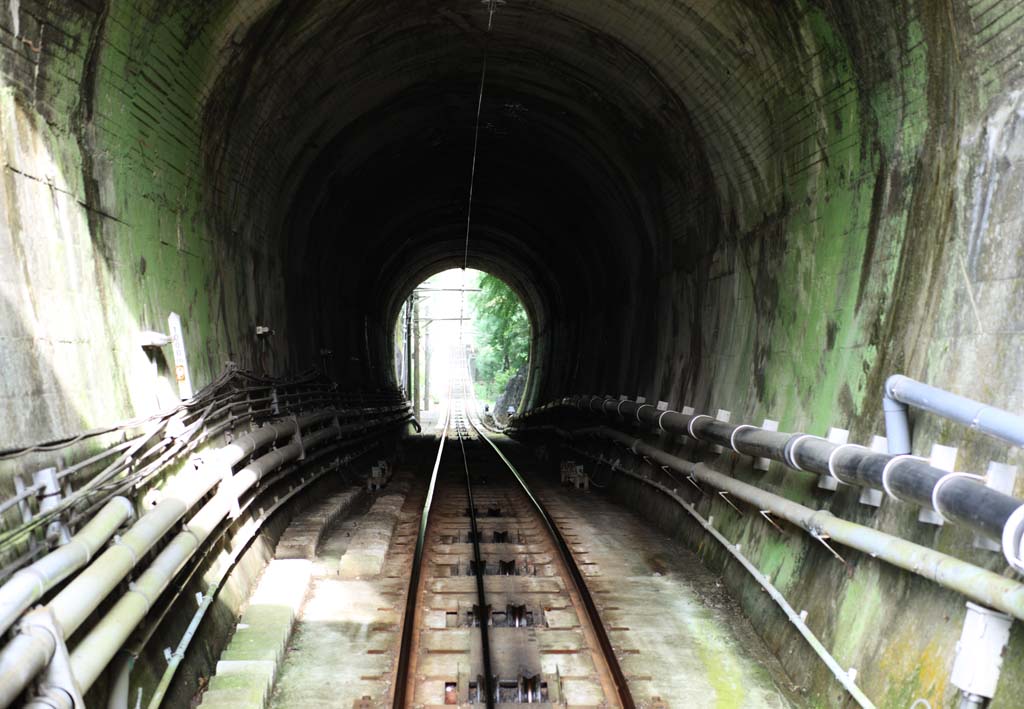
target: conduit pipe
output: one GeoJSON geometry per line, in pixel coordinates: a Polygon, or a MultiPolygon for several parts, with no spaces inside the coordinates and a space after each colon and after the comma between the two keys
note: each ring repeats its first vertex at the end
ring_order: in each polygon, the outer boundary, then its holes
{"type": "MultiPolygon", "coordinates": [[[[274,514],[281,507],[328,472],[367,454],[378,443],[374,441],[356,453],[347,455],[331,467],[314,474],[305,483],[299,484],[267,508],[254,522],[245,525],[244,530],[240,535],[232,538],[233,547],[227,557],[221,560],[220,567],[215,581],[210,584],[176,648],[147,705],[151,709],[156,709],[160,706],[204,616],[212,605],[224,581],[239,558],[264,525],[274,514]]],[[[122,703],[112,696],[108,704],[108,709],[128,709],[127,696],[122,703]]],[[[127,685],[131,667],[121,666],[116,676],[118,685],[124,672],[124,681],[127,685]]],[[[369,436],[352,442],[363,443],[369,436]]],[[[144,643],[131,652],[140,652],[144,643]]],[[[403,422],[408,419],[401,417],[396,422],[403,422]]]]}
{"type": "Polygon", "coordinates": [[[43,557],[31,565],[16,572],[0,589],[0,637],[4,634],[23,613],[46,593],[71,574],[86,565],[97,551],[107,542],[120,527],[134,516],[134,506],[127,498],[119,496],[111,499],[69,542],[43,557]]]}
{"type": "Polygon", "coordinates": [[[1024,446],[1024,417],[929,385],[902,375],[892,375],[885,382],[883,401],[886,415],[886,429],[890,444],[889,453],[910,453],[909,425],[907,419],[907,405],[913,406],[968,426],[979,431],[1017,446],[1024,446]],[[893,436],[896,437],[898,448],[894,449],[893,436]]]}
{"type": "Polygon", "coordinates": [[[892,398],[886,393],[883,397],[883,410],[885,425],[887,449],[890,454],[897,455],[906,455],[912,453],[911,436],[907,404],[892,398]]]}
{"type": "Polygon", "coordinates": [[[178,572],[238,503],[238,498],[257,484],[263,476],[299,458],[307,448],[313,449],[338,437],[342,431],[338,425],[330,425],[295,442],[278,448],[252,462],[236,474],[188,521],[183,530],[174,537],[113,607],[75,647],[71,654],[71,668],[83,694],[89,689],[135,628],[178,572]]]}
{"type": "MultiPolygon", "coordinates": [[[[288,437],[305,428],[335,418],[335,412],[328,411],[267,425],[215,451],[202,464],[203,475],[198,479],[172,486],[173,492],[146,514],[54,598],[47,606],[67,640],[153,545],[160,540],[189,509],[230,473],[232,467],[253,452],[271,443],[288,437]]],[[[0,652],[0,708],[9,706],[32,678],[46,666],[54,652],[39,647],[26,655],[20,641],[27,636],[19,636],[0,652]]],[[[162,562],[169,563],[169,555],[162,562]]]]}
{"type": "Polygon", "coordinates": [[[635,454],[726,492],[736,498],[788,521],[817,537],[827,537],[831,540],[933,581],[972,600],[1024,620],[1024,584],[931,549],[874,529],[838,518],[826,510],[815,510],[715,471],[703,463],[695,463],[678,458],[627,434],[605,427],[597,427],[570,432],[570,436],[595,435],[622,444],[635,454]]]}
{"type": "Polygon", "coordinates": [[[216,451],[202,462],[198,478],[174,484],[163,499],[149,512],[144,515],[122,536],[51,601],[49,605],[66,638],[70,637],[99,604],[131,570],[152,546],[164,536],[181,517],[223,479],[233,466],[260,448],[293,435],[301,429],[331,417],[323,413],[306,417],[300,421],[289,420],[267,425],[216,451]]]}
{"type": "MultiPolygon", "coordinates": [[[[1024,501],[989,488],[974,478],[934,468],[925,458],[877,453],[865,447],[851,444],[836,444],[815,435],[769,431],[752,425],[726,423],[704,414],[684,414],[673,411],[661,411],[650,405],[627,400],[583,396],[564,399],[559,403],[585,411],[616,415],[666,431],[725,446],[741,454],[779,461],[794,469],[832,476],[842,483],[882,490],[894,499],[936,511],[946,520],[966,527],[985,537],[1001,543],[1006,560],[1019,572],[1024,573],[1024,565],[1021,561],[1021,546],[1024,533],[1024,501]]],[[[545,408],[528,413],[526,418],[543,415],[545,408]]]]}

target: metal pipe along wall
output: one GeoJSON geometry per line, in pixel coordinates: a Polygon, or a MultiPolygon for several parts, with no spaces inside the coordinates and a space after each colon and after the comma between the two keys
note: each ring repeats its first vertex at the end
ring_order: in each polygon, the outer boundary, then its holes
{"type": "Polygon", "coordinates": [[[957,591],[972,600],[1024,620],[1024,584],[934,550],[865,526],[843,520],[824,510],[815,510],[715,471],[703,464],[683,460],[629,435],[606,427],[570,432],[570,436],[596,435],[626,446],[637,455],[708,484],[760,509],[765,509],[816,536],[827,536],[839,543],[931,580],[946,588],[957,591]]]}
{"type": "MultiPolygon", "coordinates": [[[[949,472],[933,467],[924,459],[877,453],[863,446],[835,444],[820,437],[807,434],[769,431],[755,426],[726,423],[702,414],[685,414],[673,411],[661,411],[649,404],[603,397],[568,397],[557,404],[588,412],[620,416],[667,432],[681,434],[726,447],[740,454],[774,459],[796,469],[834,477],[842,483],[882,490],[897,500],[937,511],[948,521],[964,526],[1001,544],[1008,535],[1019,541],[1019,511],[1024,505],[1024,501],[989,488],[975,480],[962,477],[951,477],[949,472]]],[[[526,414],[525,420],[543,415],[549,407],[526,414]]],[[[1008,560],[1020,551],[1003,547],[1008,560]]]]}
{"type": "MultiPolygon", "coordinates": [[[[338,412],[329,411],[267,425],[212,453],[201,466],[200,474],[169,486],[169,495],[145,515],[53,599],[47,607],[64,638],[46,638],[37,632],[21,632],[0,653],[0,708],[10,705],[31,681],[50,661],[56,648],[54,643],[70,637],[136,564],[198,501],[223,480],[222,489],[195,515],[185,529],[166,546],[148,568],[72,653],[72,667],[81,690],[89,688],[165,587],[231,509],[238,496],[256,485],[264,474],[300,457],[304,451],[338,436],[407,418],[407,413],[343,426],[332,424],[298,441],[268,453],[225,480],[224,473],[250,454],[271,443],[293,436],[302,429],[335,419],[338,412]]],[[[9,594],[14,595],[21,582],[9,594]]]]}

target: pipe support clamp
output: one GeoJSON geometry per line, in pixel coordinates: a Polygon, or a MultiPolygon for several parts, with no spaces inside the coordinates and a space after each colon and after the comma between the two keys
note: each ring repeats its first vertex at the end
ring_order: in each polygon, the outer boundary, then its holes
{"type": "Polygon", "coordinates": [[[804,440],[809,439],[828,440],[817,436],[805,433],[803,434],[794,434],[785,445],[783,451],[783,457],[785,462],[791,467],[797,470],[806,470],[797,463],[795,457],[796,449],[804,440]]]}
{"type": "Polygon", "coordinates": [[[1020,505],[1011,515],[1004,526],[1002,537],[1002,547],[1005,558],[1012,568],[1020,574],[1024,575],[1024,505],[1020,505]]]}
{"type": "Polygon", "coordinates": [[[871,450],[859,444],[847,443],[837,446],[829,455],[827,465],[829,475],[841,483],[846,484],[837,474],[834,467],[835,457],[838,453],[844,449],[853,448],[857,448],[865,450],[871,450]]]}
{"type": "Polygon", "coordinates": [[[660,429],[667,432],[662,423],[662,418],[669,413],[676,413],[669,410],[666,410],[659,415],[657,424],[660,429]]]}
{"type": "Polygon", "coordinates": [[[87,709],[71,666],[70,656],[62,631],[51,610],[45,606],[40,606],[26,614],[20,624],[20,633],[35,634],[36,638],[42,633],[53,646],[53,651],[47,664],[36,679],[38,693],[34,696],[60,699],[63,706],[69,706],[75,709],[87,709]]]}
{"type": "Polygon", "coordinates": [[[745,424],[741,424],[736,427],[730,435],[730,447],[738,454],[743,454],[737,449],[735,440],[736,434],[742,430],[747,429],[755,429],[758,427],[751,425],[745,424]]]}
{"type": "Polygon", "coordinates": [[[712,421],[716,420],[712,416],[704,414],[697,414],[691,418],[687,425],[687,430],[690,436],[691,437],[696,440],[704,440],[695,434],[693,429],[695,422],[702,418],[706,418],[712,421]]]}
{"type": "Polygon", "coordinates": [[[984,482],[985,477],[981,475],[963,472],[951,472],[939,479],[933,487],[931,498],[931,504],[937,514],[946,522],[954,523],[942,510],[940,504],[940,490],[944,485],[952,480],[959,478],[977,480],[984,482]]]}
{"type": "Polygon", "coordinates": [[[882,486],[887,495],[891,498],[898,501],[907,502],[894,494],[889,484],[888,477],[895,464],[903,460],[916,460],[928,463],[928,459],[919,456],[915,456],[908,454],[901,454],[892,457],[884,466],[881,477],[882,486]]]}

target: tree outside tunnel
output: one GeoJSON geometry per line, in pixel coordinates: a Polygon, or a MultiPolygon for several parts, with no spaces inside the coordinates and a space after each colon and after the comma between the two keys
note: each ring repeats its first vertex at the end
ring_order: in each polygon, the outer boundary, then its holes
{"type": "Polygon", "coordinates": [[[518,410],[524,395],[529,368],[532,333],[530,318],[519,296],[504,280],[487,272],[470,269],[449,269],[431,276],[413,289],[396,319],[394,330],[395,379],[404,385],[424,422],[433,422],[446,402],[450,378],[460,367],[468,366],[481,407],[486,406],[501,414],[501,421],[509,405],[518,410]]]}
{"type": "Polygon", "coordinates": [[[509,405],[517,410],[525,388],[530,353],[531,327],[526,311],[518,297],[504,281],[490,274],[482,274],[478,280],[479,290],[470,294],[469,299],[475,323],[474,351],[472,372],[478,398],[491,405],[496,415],[500,415],[509,405]]]}

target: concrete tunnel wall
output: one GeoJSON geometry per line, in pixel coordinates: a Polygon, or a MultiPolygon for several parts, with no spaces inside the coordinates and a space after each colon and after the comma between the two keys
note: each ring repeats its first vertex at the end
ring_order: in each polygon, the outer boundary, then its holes
{"type": "MultiPolygon", "coordinates": [[[[853,441],[881,432],[880,397],[884,377],[898,371],[1012,410],[1024,411],[1022,195],[1024,8],[1008,0],[790,2],[627,0],[566,3],[508,0],[495,15],[483,115],[470,264],[503,276],[523,295],[537,325],[532,402],[570,393],[640,394],[703,410],[730,409],[735,421],[781,420],[782,429],[822,433],[831,425],[851,428],[853,441]]],[[[0,232],[0,417],[5,445],[30,443],[154,409],[168,385],[155,380],[135,337],[141,329],[165,330],[168,311],[183,315],[194,380],[202,385],[228,361],[273,372],[304,369],[331,349],[330,370],[343,387],[379,387],[390,382],[389,330],[402,296],[424,275],[461,263],[468,171],[486,14],[478,2],[275,1],[14,0],[0,9],[0,133],[4,164],[0,232]],[[269,342],[255,339],[257,323],[275,328],[269,342]]],[[[959,629],[961,601],[951,594],[930,594],[927,610],[913,607],[921,585],[863,562],[846,578],[800,540],[773,541],[746,519],[726,527],[796,605],[807,608],[844,665],[860,667],[868,693],[893,699],[947,695],[948,660],[959,629]]],[[[963,445],[959,467],[982,471],[990,458],[1020,464],[1020,455],[963,430],[919,417],[915,448],[926,455],[932,441],[963,445]]],[[[962,531],[924,529],[909,510],[886,507],[876,524],[954,553],[978,556],[962,531]]],[[[825,499],[806,477],[774,471],[763,483],[852,519],[872,520],[849,490],[825,499]]],[[[1024,693],[1024,642],[1018,629],[1011,650],[1017,671],[1004,673],[1000,697],[1024,693]]],[[[8,491],[16,466],[5,463],[0,488],[8,491]]]]}

